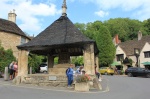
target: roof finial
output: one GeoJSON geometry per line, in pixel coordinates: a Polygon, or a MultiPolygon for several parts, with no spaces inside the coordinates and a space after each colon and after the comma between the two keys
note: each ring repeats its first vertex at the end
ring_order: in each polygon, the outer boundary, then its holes
{"type": "Polygon", "coordinates": [[[67,9],[66,0],[63,1],[62,10],[62,16],[66,16],[67,15],[66,12],[67,9]]]}

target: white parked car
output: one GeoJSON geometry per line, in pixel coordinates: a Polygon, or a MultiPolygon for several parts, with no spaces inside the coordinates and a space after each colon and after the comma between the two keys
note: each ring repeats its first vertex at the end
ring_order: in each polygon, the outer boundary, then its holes
{"type": "Polygon", "coordinates": [[[42,73],[47,73],[48,69],[48,67],[46,63],[43,63],[39,65],[39,69],[41,70],[38,70],[42,73]]]}

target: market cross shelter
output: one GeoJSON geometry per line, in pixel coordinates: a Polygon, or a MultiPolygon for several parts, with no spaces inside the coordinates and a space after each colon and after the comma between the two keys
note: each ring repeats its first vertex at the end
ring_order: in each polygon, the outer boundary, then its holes
{"type": "Polygon", "coordinates": [[[100,65],[98,63],[98,52],[99,52],[95,41],[90,39],[81,33],[78,28],[75,27],[75,26],[67,16],[66,9],[67,11],[66,0],[63,1],[62,10],[62,16],[60,16],[60,18],[55,21],[43,31],[29,42],[19,46],[17,46],[19,50],[18,65],[18,75],[15,80],[17,84],[22,83],[34,83],[40,85],[54,85],[52,86],[58,85],[63,86],[67,84],[67,80],[65,72],[66,68],[68,68],[70,63],[70,56],[81,56],[81,54],[84,58],[84,68],[87,74],[91,75],[91,76],[95,77],[95,69],[94,64],[100,65]],[[48,57],[48,74],[28,74],[28,52],[40,55],[44,55],[48,57]],[[59,58],[58,63],[57,65],[54,65],[54,57],[58,57],[59,58]]]}

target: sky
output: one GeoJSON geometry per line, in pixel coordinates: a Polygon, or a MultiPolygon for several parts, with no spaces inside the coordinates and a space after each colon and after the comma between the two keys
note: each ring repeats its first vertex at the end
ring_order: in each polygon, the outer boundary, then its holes
{"type": "MultiPolygon", "coordinates": [[[[75,23],[84,23],[93,22],[98,20],[103,22],[108,20],[112,18],[128,18],[143,21],[150,18],[150,0],[66,0],[67,4],[67,15],[72,22],[75,23]]],[[[8,20],[8,13],[14,9],[17,16],[16,24],[26,33],[31,36],[36,36],[50,25],[62,15],[62,8],[63,0],[0,0],[0,18],[8,20]]]]}

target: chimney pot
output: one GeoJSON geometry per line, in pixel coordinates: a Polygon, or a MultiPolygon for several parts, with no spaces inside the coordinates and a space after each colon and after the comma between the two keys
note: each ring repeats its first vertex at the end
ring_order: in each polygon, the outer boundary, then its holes
{"type": "Polygon", "coordinates": [[[140,30],[138,33],[138,41],[142,39],[142,32],[140,30]]]}
{"type": "Polygon", "coordinates": [[[11,10],[9,14],[8,12],[8,20],[13,22],[16,23],[16,16],[17,16],[15,12],[15,10],[14,8],[12,12],[11,10]]]}

